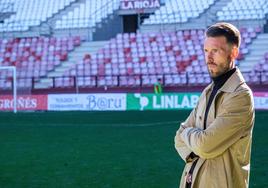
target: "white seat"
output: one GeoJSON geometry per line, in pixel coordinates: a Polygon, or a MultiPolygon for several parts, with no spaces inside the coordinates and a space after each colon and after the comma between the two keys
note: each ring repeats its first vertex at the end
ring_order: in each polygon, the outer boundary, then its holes
{"type": "MultiPolygon", "coordinates": [[[[0,24],[4,29],[5,27],[5,31],[24,31],[28,30],[29,26],[36,26],[40,24],[41,22],[45,21],[54,14],[61,10],[60,9],[64,8],[58,5],[61,5],[57,2],[62,1],[66,2],[66,6],[67,6],[72,2],[75,0],[49,0],[31,1],[27,1],[13,0],[14,6],[12,6],[15,13],[8,18],[7,19],[6,18],[4,23],[0,24]]],[[[0,10],[1,8],[1,4],[0,4],[0,10]]]]}
{"type": "Polygon", "coordinates": [[[263,19],[268,11],[267,9],[263,9],[262,7],[264,7],[267,5],[267,1],[265,0],[255,0],[257,1],[249,0],[232,0],[224,7],[219,11],[217,12],[217,16],[218,20],[238,20],[257,19],[263,19]]]}
{"type": "Polygon", "coordinates": [[[150,16],[149,19],[145,20],[144,25],[152,24],[167,23],[181,23],[186,22],[191,18],[197,17],[203,12],[211,5],[213,4],[215,0],[195,0],[191,1],[187,0],[170,0],[166,1],[164,6],[161,6],[156,12],[155,10],[155,14],[150,16]]]}
{"type": "MultiPolygon", "coordinates": [[[[92,27],[96,27],[96,24],[100,22],[110,14],[116,9],[119,7],[119,0],[118,1],[100,0],[97,1],[93,0],[88,0],[84,2],[80,2],[80,6],[71,11],[67,16],[67,19],[71,21],[72,22],[65,24],[64,28],[77,28],[92,27]]],[[[63,27],[58,23],[60,22],[56,22],[56,28],[58,29],[62,29],[63,27]]]]}

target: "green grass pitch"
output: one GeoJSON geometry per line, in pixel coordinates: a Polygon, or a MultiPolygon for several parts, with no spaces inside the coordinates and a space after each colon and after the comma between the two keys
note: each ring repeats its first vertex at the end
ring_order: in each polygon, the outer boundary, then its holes
{"type": "MultiPolygon", "coordinates": [[[[174,136],[180,122],[187,117],[190,111],[159,111],[135,112],[43,112],[14,114],[10,113],[0,113],[0,188],[36,188],[57,187],[72,188],[76,187],[109,188],[177,188],[183,166],[183,162],[179,157],[174,148],[174,136]]],[[[256,121],[254,131],[251,166],[250,187],[259,188],[268,187],[267,167],[268,163],[267,157],[268,151],[268,112],[260,111],[256,113],[256,121]]]]}

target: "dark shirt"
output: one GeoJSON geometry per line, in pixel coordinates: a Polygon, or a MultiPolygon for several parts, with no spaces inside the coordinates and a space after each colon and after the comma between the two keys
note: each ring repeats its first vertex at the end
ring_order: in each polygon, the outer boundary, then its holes
{"type": "Polygon", "coordinates": [[[207,125],[207,117],[210,107],[215,96],[217,92],[225,83],[231,76],[236,70],[236,68],[234,68],[225,73],[217,77],[213,78],[212,79],[214,83],[214,86],[209,98],[206,108],[204,119],[204,129],[206,129],[207,125]]]}

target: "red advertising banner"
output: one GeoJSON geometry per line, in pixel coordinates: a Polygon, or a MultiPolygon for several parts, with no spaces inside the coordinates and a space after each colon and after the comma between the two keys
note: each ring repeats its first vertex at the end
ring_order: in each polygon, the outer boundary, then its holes
{"type": "Polygon", "coordinates": [[[123,10],[131,10],[148,9],[153,9],[158,8],[160,7],[160,3],[159,0],[121,0],[120,5],[120,9],[123,10]]]}
{"type": "MultiPolygon", "coordinates": [[[[17,97],[17,110],[34,110],[47,110],[47,95],[22,95],[17,97]]],[[[12,106],[14,105],[13,96],[11,95],[1,95],[0,98],[0,111],[12,111],[14,107],[12,106]]]]}

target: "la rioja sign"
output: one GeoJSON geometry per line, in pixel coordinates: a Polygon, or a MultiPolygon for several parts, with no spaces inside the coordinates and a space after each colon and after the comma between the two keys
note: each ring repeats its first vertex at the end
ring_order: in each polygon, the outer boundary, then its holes
{"type": "Polygon", "coordinates": [[[120,5],[120,9],[123,10],[132,10],[149,9],[155,9],[160,7],[160,3],[159,0],[121,0],[120,5]]]}

